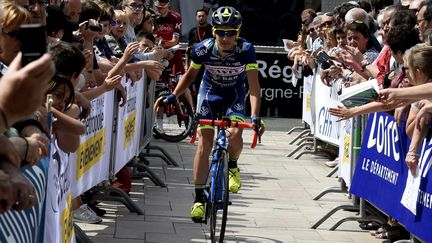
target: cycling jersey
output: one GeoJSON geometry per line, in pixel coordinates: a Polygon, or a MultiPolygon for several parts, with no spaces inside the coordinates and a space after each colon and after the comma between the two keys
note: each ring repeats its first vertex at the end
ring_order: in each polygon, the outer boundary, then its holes
{"type": "Polygon", "coordinates": [[[191,67],[198,70],[203,64],[205,69],[198,96],[197,109],[203,119],[216,119],[218,115],[239,116],[244,118],[245,114],[246,80],[246,71],[258,68],[254,46],[242,38],[238,39],[234,50],[224,58],[220,57],[214,38],[210,38],[196,45],[191,54],[191,67]],[[221,110],[222,107],[227,108],[226,112],[221,110]]]}
{"type": "MultiPolygon", "coordinates": [[[[181,35],[181,23],[182,25],[181,15],[177,12],[170,9],[166,16],[160,16],[156,18],[155,23],[155,33],[157,37],[162,39],[162,46],[164,47],[165,42],[171,41],[174,35],[178,37],[181,35]]],[[[184,74],[185,72],[182,55],[180,50],[177,50],[174,54],[173,58],[169,62],[170,67],[172,67],[172,73],[174,74],[179,73],[184,74]]]]}
{"type": "Polygon", "coordinates": [[[155,33],[157,37],[162,38],[162,43],[166,42],[171,40],[173,36],[180,36],[181,32],[181,26],[182,22],[180,13],[170,10],[169,11],[166,17],[158,16],[155,20],[155,33]]]}

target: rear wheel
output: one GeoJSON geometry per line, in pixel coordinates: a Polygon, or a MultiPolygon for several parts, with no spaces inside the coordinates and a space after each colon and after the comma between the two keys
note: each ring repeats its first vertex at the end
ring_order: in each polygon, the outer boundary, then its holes
{"type": "Polygon", "coordinates": [[[159,130],[154,127],[153,130],[156,136],[170,142],[178,142],[186,138],[190,134],[193,127],[193,120],[194,118],[192,108],[185,98],[181,95],[178,99],[178,103],[171,105],[165,106],[165,109],[170,109],[169,111],[165,111],[163,115],[163,131],[159,130]]]}
{"type": "Polygon", "coordinates": [[[218,242],[222,243],[224,239],[227,219],[228,208],[229,200],[228,177],[228,168],[227,163],[228,159],[227,155],[225,151],[223,151],[218,161],[218,170],[216,171],[215,182],[214,180],[215,185],[213,195],[214,195],[210,202],[210,234],[212,243],[218,242]]]}

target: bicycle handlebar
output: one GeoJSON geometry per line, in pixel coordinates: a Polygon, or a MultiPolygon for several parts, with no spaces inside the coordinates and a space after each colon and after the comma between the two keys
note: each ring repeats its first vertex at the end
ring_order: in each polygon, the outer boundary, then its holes
{"type": "MultiPolygon", "coordinates": [[[[206,125],[222,127],[230,127],[249,128],[254,128],[254,123],[241,122],[229,120],[217,120],[203,119],[199,119],[198,123],[202,125],[206,125]]],[[[251,148],[255,148],[257,144],[258,138],[258,132],[254,129],[254,133],[253,140],[251,144],[251,148]]],[[[190,141],[191,144],[193,144],[195,140],[196,136],[194,135],[190,141]]]]}

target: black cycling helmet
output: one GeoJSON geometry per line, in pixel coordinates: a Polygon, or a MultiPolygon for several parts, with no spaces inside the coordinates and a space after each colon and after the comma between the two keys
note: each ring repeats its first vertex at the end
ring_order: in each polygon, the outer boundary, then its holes
{"type": "Polygon", "coordinates": [[[242,23],[242,18],[240,12],[235,9],[235,8],[227,6],[222,6],[217,9],[217,10],[213,12],[212,17],[212,24],[214,27],[221,26],[229,26],[237,29],[241,27],[242,23]]]}

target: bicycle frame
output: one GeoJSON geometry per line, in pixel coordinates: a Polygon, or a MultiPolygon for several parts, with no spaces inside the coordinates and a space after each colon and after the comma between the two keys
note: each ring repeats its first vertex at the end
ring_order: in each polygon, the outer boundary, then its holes
{"type": "Polygon", "coordinates": [[[215,148],[213,152],[213,157],[211,165],[210,163],[209,174],[212,170],[213,172],[211,180],[212,182],[217,182],[215,183],[211,183],[210,191],[206,197],[211,201],[216,197],[217,200],[220,200],[222,197],[222,190],[218,190],[218,195],[214,195],[215,188],[216,184],[218,188],[221,188],[225,177],[224,170],[225,163],[219,164],[218,162],[220,158],[220,156],[223,156],[223,151],[224,151],[228,154],[227,148],[228,144],[227,143],[226,132],[225,128],[223,129],[219,129],[217,138],[215,144],[215,148]],[[216,177],[218,173],[221,173],[218,181],[216,181],[216,177]]]}
{"type": "MultiPolygon", "coordinates": [[[[200,119],[199,124],[205,125],[218,126],[217,137],[215,141],[215,147],[213,151],[213,156],[212,161],[209,167],[208,176],[211,172],[211,177],[207,176],[207,180],[211,179],[209,191],[204,190],[204,194],[206,199],[206,206],[205,223],[207,223],[210,218],[210,236],[213,243],[216,242],[216,232],[218,227],[219,231],[219,239],[217,242],[223,242],[226,226],[229,201],[228,162],[228,146],[226,133],[226,129],[230,127],[249,128],[254,128],[254,124],[234,121],[231,121],[227,116],[221,120],[206,120],[200,119]],[[222,210],[222,215],[218,215],[217,211],[222,210]]],[[[251,145],[252,148],[256,146],[258,134],[255,130],[253,141],[251,145]]],[[[194,133],[191,142],[193,143],[196,137],[194,133]]]]}

